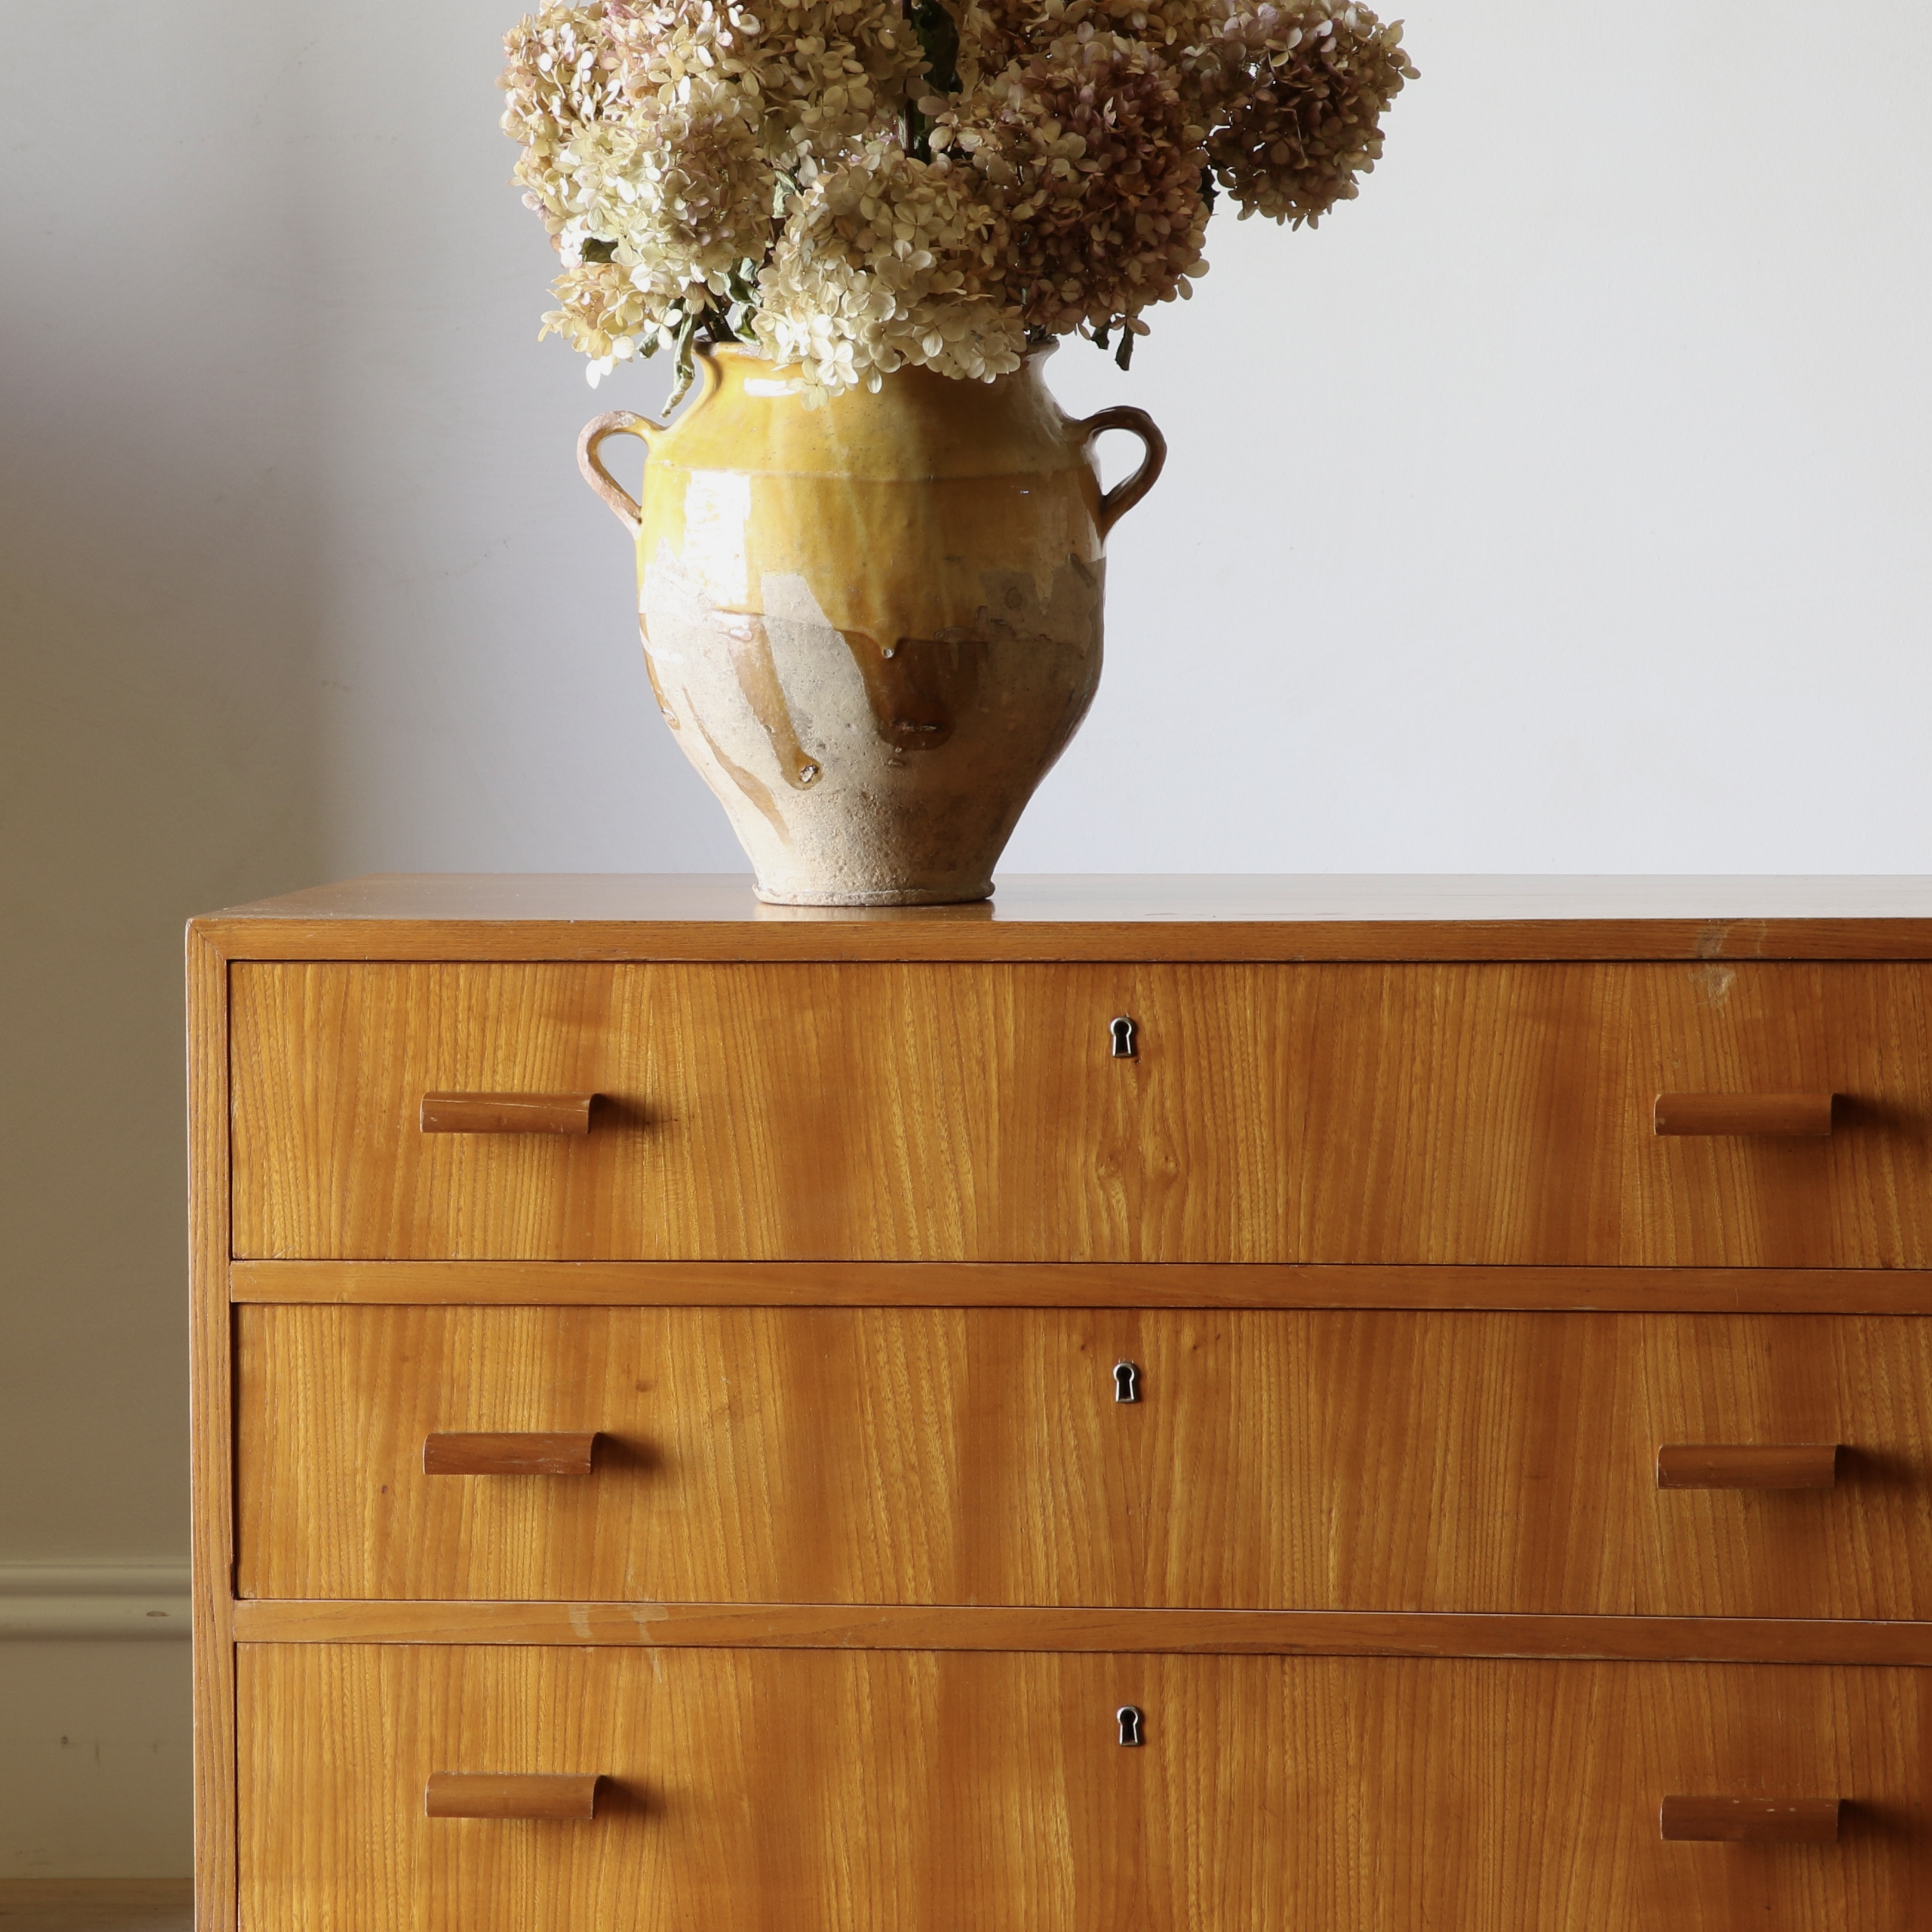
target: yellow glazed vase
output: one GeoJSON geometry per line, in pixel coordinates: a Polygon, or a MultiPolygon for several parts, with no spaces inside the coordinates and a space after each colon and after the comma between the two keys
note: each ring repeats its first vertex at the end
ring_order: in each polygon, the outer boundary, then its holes
{"type": "Polygon", "coordinates": [[[1161,435],[1142,411],[1117,407],[1077,422],[1063,416],[1041,379],[1039,356],[989,385],[908,369],[807,410],[791,370],[728,346],[701,355],[700,394],[670,428],[622,410],[595,419],[578,445],[583,473],[635,538],[645,656],[658,704],[686,752],[724,804],[766,902],[807,904],[911,904],[982,899],[1021,812],[1086,714],[1101,671],[1104,539],[1112,524],[1151,487],[1166,454],[1161,435]],[[1097,434],[1118,427],[1140,435],[1147,456],[1135,475],[1103,495],[1090,448],[1097,434]],[[649,448],[640,504],[604,467],[599,446],[615,433],[639,435],[649,448]]]}

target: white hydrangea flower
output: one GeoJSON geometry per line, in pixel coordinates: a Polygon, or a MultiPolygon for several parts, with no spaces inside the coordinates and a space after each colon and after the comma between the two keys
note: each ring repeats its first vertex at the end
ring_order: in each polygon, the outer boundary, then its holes
{"type": "Polygon", "coordinates": [[[793,202],[784,232],[760,278],[757,338],[773,360],[801,366],[808,404],[862,382],[876,391],[884,376],[903,367],[927,367],[946,376],[988,380],[1018,368],[1025,350],[1018,316],[985,292],[994,221],[975,196],[973,177],[944,161],[920,162],[888,141],[874,138],[838,166],[821,172],[793,202]]]}
{"type": "Polygon", "coordinates": [[[846,142],[861,140],[897,113],[922,59],[916,37],[894,0],[817,0],[790,6],[772,0],[724,5],[705,0],[607,0],[610,38],[621,60],[625,87],[633,98],[662,94],[689,74],[716,77],[746,94],[766,154],[782,164],[835,156],[846,142]]]}
{"type": "Polygon", "coordinates": [[[757,121],[741,88],[712,76],[690,74],[670,90],[668,100],[651,95],[622,118],[580,130],[562,152],[558,169],[572,219],[562,234],[566,258],[582,261],[586,242],[602,242],[641,290],[672,298],[694,290],[722,298],[740,262],[763,260],[773,237],[776,172],[760,148],[757,121]]]}
{"type": "Polygon", "coordinates": [[[504,39],[507,65],[499,83],[507,97],[500,125],[524,147],[512,178],[526,188],[526,203],[542,215],[552,234],[560,232],[570,218],[557,172],[560,157],[572,141],[622,107],[623,92],[618,56],[604,35],[602,8],[553,4],[524,21],[504,39]]]}

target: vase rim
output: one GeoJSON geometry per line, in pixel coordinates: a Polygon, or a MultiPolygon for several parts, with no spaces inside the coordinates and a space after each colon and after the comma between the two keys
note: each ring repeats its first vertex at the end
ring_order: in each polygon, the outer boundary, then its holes
{"type": "MultiPolygon", "coordinates": [[[[736,341],[698,344],[694,352],[700,359],[714,359],[720,356],[764,363],[776,371],[799,368],[799,363],[774,363],[757,344],[736,341]]],[[[1022,366],[1044,359],[1058,350],[1060,338],[1052,336],[1046,342],[1027,346],[1022,360],[1022,366]]],[[[905,364],[892,374],[905,373],[909,369],[923,368],[923,364],[905,364]]],[[[945,379],[966,382],[974,379],[958,377],[945,379]]]]}

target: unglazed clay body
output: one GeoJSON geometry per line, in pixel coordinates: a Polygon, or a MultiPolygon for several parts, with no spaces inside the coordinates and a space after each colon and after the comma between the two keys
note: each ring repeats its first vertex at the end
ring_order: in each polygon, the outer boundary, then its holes
{"type": "Polygon", "coordinates": [[[1021,812],[1084,716],[1101,672],[1104,535],[1112,521],[1150,487],[1165,451],[1158,432],[1138,410],[1113,410],[1077,423],[1062,416],[1041,379],[1039,357],[989,385],[908,369],[808,410],[791,370],[723,347],[702,355],[700,396],[669,428],[621,411],[591,423],[579,448],[585,475],[636,536],[644,653],[660,707],[687,754],[724,805],[766,901],[804,904],[904,904],[982,899],[1021,812]],[[1129,482],[1102,495],[1089,450],[1094,436],[1108,428],[1131,428],[1148,442],[1148,459],[1129,482]],[[650,446],[640,506],[611,478],[597,455],[604,437],[640,434],[650,446]]]}

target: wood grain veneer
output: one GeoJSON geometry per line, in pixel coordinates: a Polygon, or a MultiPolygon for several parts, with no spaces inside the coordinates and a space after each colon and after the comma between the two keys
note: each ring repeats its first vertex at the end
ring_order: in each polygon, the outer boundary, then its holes
{"type": "Polygon", "coordinates": [[[1114,1652],[1171,1654],[1390,1657],[1932,1666],[1932,1622],[1298,1611],[693,1604],[688,1603],[240,1600],[232,1607],[237,1640],[272,1643],[440,1644],[1114,1652]]]}
{"type": "Polygon", "coordinates": [[[199,1932],[581,1932],[584,1926],[839,1932],[1218,1932],[1240,1924],[1552,1932],[1908,1932],[1928,1889],[1932,1360],[1932,880],[1016,880],[978,907],[858,910],[758,908],[745,880],[438,877],[356,880],[196,921],[190,933],[199,1932]],[[587,1438],[609,1427],[585,1474],[424,1473],[429,1437],[587,1438]],[[1660,1450],[1762,1477],[1764,1453],[1842,1444],[1830,1490],[1656,1489],[1660,1450]],[[543,1798],[610,1771],[594,1818],[424,1816],[432,1776],[543,1798]],[[1842,1808],[1838,1843],[1752,1841],[1804,1804],[1842,1808]],[[1666,1803],[1682,1826],[1732,1828],[1730,1842],[1665,1840],[1666,1803]],[[1111,1401],[1118,1360],[1141,1369],[1141,1402],[1111,1401]],[[1146,1714],[1140,1750],[1117,1744],[1122,1706],[1146,1714]]]}
{"type": "Polygon", "coordinates": [[[1883,1267],[1932,1265],[1932,1046],[1924,970],[1900,966],[1182,967],[251,965],[232,968],[235,1247],[246,1258],[789,1258],[1883,1267]],[[1828,1140],[1658,1138],[1650,1126],[1657,1092],[1700,1086],[1838,1091],[1843,1124],[1828,1140]],[[590,1090],[607,1096],[588,1137],[423,1136],[415,1118],[424,1091],[590,1090]],[[1108,1022],[1124,1011],[1138,1021],[1136,1058],[1111,1057],[1108,1022]]]}
{"type": "Polygon", "coordinates": [[[1199,1929],[1264,1924],[1384,1932],[1440,1924],[1506,1932],[1753,1932],[1768,1922],[1821,1932],[1906,1932],[1932,1879],[1932,1840],[1920,1769],[1932,1734],[1932,1674],[1833,1670],[1322,1659],[249,1646],[242,1651],[243,1923],[288,1932],[572,1932],[605,1924],[728,1932],[1113,1932],[1124,1924],[1199,1929]],[[455,1761],[538,1772],[608,1772],[596,1822],[552,1826],[426,1820],[420,1814],[427,1776],[455,1761]],[[1849,1802],[1840,1842],[1760,1851],[1659,1841],[1662,1799],[1679,1795],[1836,1797],[1849,1802]],[[1114,1712],[1130,1702],[1145,1713],[1142,1749],[1119,1748],[1114,1712]]]}
{"type": "Polygon", "coordinates": [[[240,1262],[229,1269],[231,1298],[238,1304],[326,1304],[348,1305],[1129,1307],[1210,1308],[1333,1307],[1702,1312],[1932,1314],[1932,1271],[1864,1269],[1694,1269],[1270,1264],[779,1262],[240,1262]]]}
{"type": "Polygon", "coordinates": [[[241,1592],[244,1595],[1410,1610],[1784,1617],[1932,1617],[1932,1326],[1916,1319],[1340,1312],[248,1308],[237,1311],[241,1592]],[[1658,1491],[1659,1444],[1844,1443],[1835,1491],[1658,1491]],[[599,1432],[597,1472],[572,1481],[425,1478],[422,1444],[446,1430],[599,1432]],[[1138,1364],[1140,1400],[1115,1402],[1113,1364],[1138,1364]]]}

